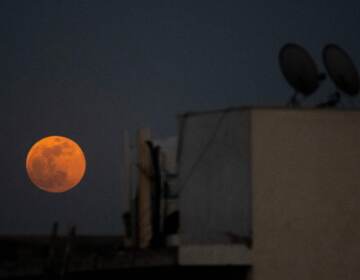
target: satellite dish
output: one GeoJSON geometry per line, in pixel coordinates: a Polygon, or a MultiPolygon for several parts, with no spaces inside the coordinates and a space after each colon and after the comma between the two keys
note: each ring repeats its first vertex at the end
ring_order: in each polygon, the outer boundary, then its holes
{"type": "MultiPolygon", "coordinates": [[[[302,93],[305,96],[309,96],[315,92],[319,86],[319,81],[324,79],[326,76],[319,74],[316,64],[309,53],[302,47],[296,44],[290,43],[284,46],[281,50],[279,54],[279,61],[282,72],[289,84],[295,89],[296,93],[302,93]]],[[[296,94],[291,101],[294,105],[296,94]]]]}
{"type": "Polygon", "coordinates": [[[360,89],[359,76],[357,69],[351,59],[349,55],[342,49],[336,45],[330,44],[325,46],[323,50],[323,60],[326,68],[329,75],[336,85],[338,89],[352,96],[358,95],[360,89]]]}

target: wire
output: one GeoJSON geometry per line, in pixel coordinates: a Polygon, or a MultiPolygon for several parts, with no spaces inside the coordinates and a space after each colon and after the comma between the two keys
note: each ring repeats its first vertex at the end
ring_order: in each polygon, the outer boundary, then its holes
{"type": "Polygon", "coordinates": [[[201,152],[200,151],[199,155],[190,169],[189,173],[188,174],[180,185],[177,193],[178,197],[184,190],[187,186],[187,184],[197,167],[198,166],[208,150],[210,148],[214,141],[226,115],[230,110],[228,109],[224,111],[223,111],[222,115],[219,118],[217,122],[214,130],[211,136],[201,152]]]}

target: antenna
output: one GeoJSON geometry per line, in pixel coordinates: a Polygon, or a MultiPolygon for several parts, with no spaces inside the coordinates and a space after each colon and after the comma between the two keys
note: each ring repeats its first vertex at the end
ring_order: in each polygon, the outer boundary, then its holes
{"type": "Polygon", "coordinates": [[[288,43],[281,48],[279,55],[279,61],[281,70],[284,76],[287,81],[295,90],[295,94],[291,98],[289,102],[291,106],[298,106],[297,96],[300,92],[303,96],[307,97],[311,95],[318,89],[320,81],[325,79],[325,75],[318,72],[317,66],[315,62],[312,58],[310,54],[302,47],[296,44],[292,43],[288,43]]]}
{"type": "Polygon", "coordinates": [[[341,48],[334,44],[329,44],[324,47],[323,52],[323,60],[328,73],[330,77],[336,85],[337,89],[351,96],[356,96],[359,92],[360,85],[359,84],[359,75],[357,69],[349,55],[341,48]]]}

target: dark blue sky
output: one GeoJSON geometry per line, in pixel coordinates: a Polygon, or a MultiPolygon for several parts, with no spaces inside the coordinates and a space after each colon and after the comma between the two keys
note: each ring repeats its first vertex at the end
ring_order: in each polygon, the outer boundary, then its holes
{"type": "MultiPolygon", "coordinates": [[[[296,42],[306,47],[313,55],[322,71],[321,50],[326,43],[336,42],[350,52],[356,65],[360,66],[360,1],[264,1],[146,1],[52,1],[0,1],[0,125],[2,150],[0,161],[0,233],[48,233],[54,220],[59,220],[63,228],[76,222],[80,233],[117,233],[122,230],[121,151],[122,130],[129,129],[132,134],[140,127],[150,127],[157,138],[176,134],[176,114],[191,110],[202,110],[233,106],[253,105],[257,106],[284,105],[293,92],[283,79],[278,66],[278,51],[286,42],[296,42]],[[67,193],[56,195],[43,192],[32,186],[27,177],[25,169],[26,152],[37,139],[53,134],[68,136],[78,142],[84,149],[88,162],[86,177],[78,187],[67,193]]],[[[326,97],[331,86],[328,80],[320,92],[319,99],[326,97]]],[[[345,106],[351,106],[349,100],[345,100],[345,106]]]]}

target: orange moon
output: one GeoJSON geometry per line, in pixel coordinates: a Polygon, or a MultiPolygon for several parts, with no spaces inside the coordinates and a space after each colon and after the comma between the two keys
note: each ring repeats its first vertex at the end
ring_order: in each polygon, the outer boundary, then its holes
{"type": "Polygon", "coordinates": [[[78,144],[71,139],[61,136],[50,136],[42,139],[35,143],[28,152],[26,160],[26,169],[29,177],[33,184],[44,191],[54,193],[60,193],[68,191],[77,185],[84,176],[86,168],[86,160],[83,152],[78,144]]]}

